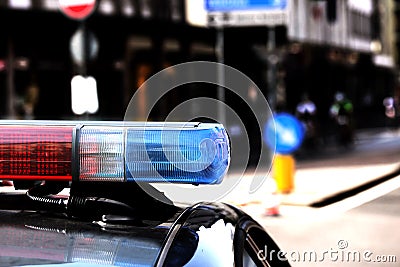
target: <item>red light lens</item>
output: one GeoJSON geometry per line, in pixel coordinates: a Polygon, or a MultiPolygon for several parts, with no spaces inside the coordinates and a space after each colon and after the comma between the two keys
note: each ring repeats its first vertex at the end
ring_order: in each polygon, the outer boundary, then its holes
{"type": "Polygon", "coordinates": [[[72,143],[72,137],[73,127],[59,126],[55,127],[49,126],[44,127],[36,126],[0,126],[0,179],[7,179],[12,180],[19,179],[42,180],[72,180],[71,169],[72,143]]]}

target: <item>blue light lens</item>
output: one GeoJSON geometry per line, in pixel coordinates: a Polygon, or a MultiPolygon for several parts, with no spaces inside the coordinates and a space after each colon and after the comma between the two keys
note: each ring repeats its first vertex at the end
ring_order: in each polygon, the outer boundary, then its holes
{"type": "Polygon", "coordinates": [[[226,132],[222,126],[218,124],[201,124],[197,127],[178,128],[172,127],[163,127],[159,129],[146,129],[143,131],[138,131],[134,129],[128,129],[127,136],[127,148],[126,152],[127,166],[127,179],[143,182],[163,182],[197,184],[215,184],[220,183],[228,168],[230,160],[229,142],[226,132]]]}
{"type": "Polygon", "coordinates": [[[85,126],[80,130],[79,147],[79,154],[80,170],[79,179],[89,181],[122,181],[182,183],[191,184],[217,184],[221,182],[228,169],[230,161],[230,150],[228,136],[222,125],[209,123],[201,124],[157,124],[147,123],[143,126],[111,127],[85,126]]]}

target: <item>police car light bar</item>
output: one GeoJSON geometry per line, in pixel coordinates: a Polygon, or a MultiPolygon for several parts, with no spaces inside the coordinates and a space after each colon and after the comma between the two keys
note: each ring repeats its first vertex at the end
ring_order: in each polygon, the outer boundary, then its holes
{"type": "Polygon", "coordinates": [[[228,137],[223,125],[214,123],[188,123],[126,122],[48,121],[15,121],[5,120],[0,122],[0,179],[7,180],[42,180],[65,181],[105,181],[126,182],[130,181],[143,182],[162,182],[196,184],[217,184],[221,182],[228,169],[230,161],[230,149],[228,137]]]}

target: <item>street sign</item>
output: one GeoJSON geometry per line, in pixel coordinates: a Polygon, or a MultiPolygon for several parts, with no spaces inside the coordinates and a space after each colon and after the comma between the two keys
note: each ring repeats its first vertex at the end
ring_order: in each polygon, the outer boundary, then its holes
{"type": "Polygon", "coordinates": [[[86,60],[93,60],[97,56],[99,48],[99,43],[93,32],[86,30],[86,32],[82,29],[78,29],[71,38],[70,43],[70,50],[72,57],[73,61],[78,65],[84,64],[86,60]],[[87,38],[87,40],[84,39],[87,38]],[[87,42],[87,44],[84,43],[87,42]]]}
{"type": "Polygon", "coordinates": [[[297,150],[301,145],[303,141],[305,133],[305,129],[301,123],[297,118],[290,114],[282,112],[274,115],[273,118],[268,121],[265,126],[264,139],[268,146],[275,146],[275,151],[280,154],[289,154],[297,150]]]}
{"type": "Polygon", "coordinates": [[[92,76],[84,77],[80,75],[72,77],[71,84],[71,104],[72,110],[75,114],[79,115],[88,114],[93,114],[97,112],[99,108],[99,104],[97,90],[97,82],[92,76]]]}
{"type": "Polygon", "coordinates": [[[257,11],[263,10],[282,9],[286,8],[287,0],[237,0],[233,1],[219,0],[205,0],[206,10],[210,12],[213,11],[236,11],[243,10],[241,11],[255,10],[259,10],[257,11]]]}
{"type": "Polygon", "coordinates": [[[75,20],[83,20],[87,18],[88,16],[92,14],[96,7],[96,0],[59,0],[59,7],[60,11],[66,15],[68,17],[75,20]]]}
{"type": "Polygon", "coordinates": [[[213,26],[217,27],[228,26],[264,26],[287,25],[288,0],[202,0],[196,1],[190,0],[186,0],[186,16],[189,23],[196,26],[213,26]]]}

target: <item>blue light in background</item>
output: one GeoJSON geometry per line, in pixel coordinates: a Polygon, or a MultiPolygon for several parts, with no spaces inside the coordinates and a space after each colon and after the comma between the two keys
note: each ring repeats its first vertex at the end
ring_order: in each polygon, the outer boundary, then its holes
{"type": "Polygon", "coordinates": [[[305,129],[301,123],[297,118],[292,115],[288,113],[278,113],[273,116],[273,118],[266,123],[264,131],[264,140],[268,146],[272,147],[274,145],[273,140],[275,140],[275,152],[282,154],[289,154],[297,150],[301,145],[304,138],[305,133],[305,129]]]}

